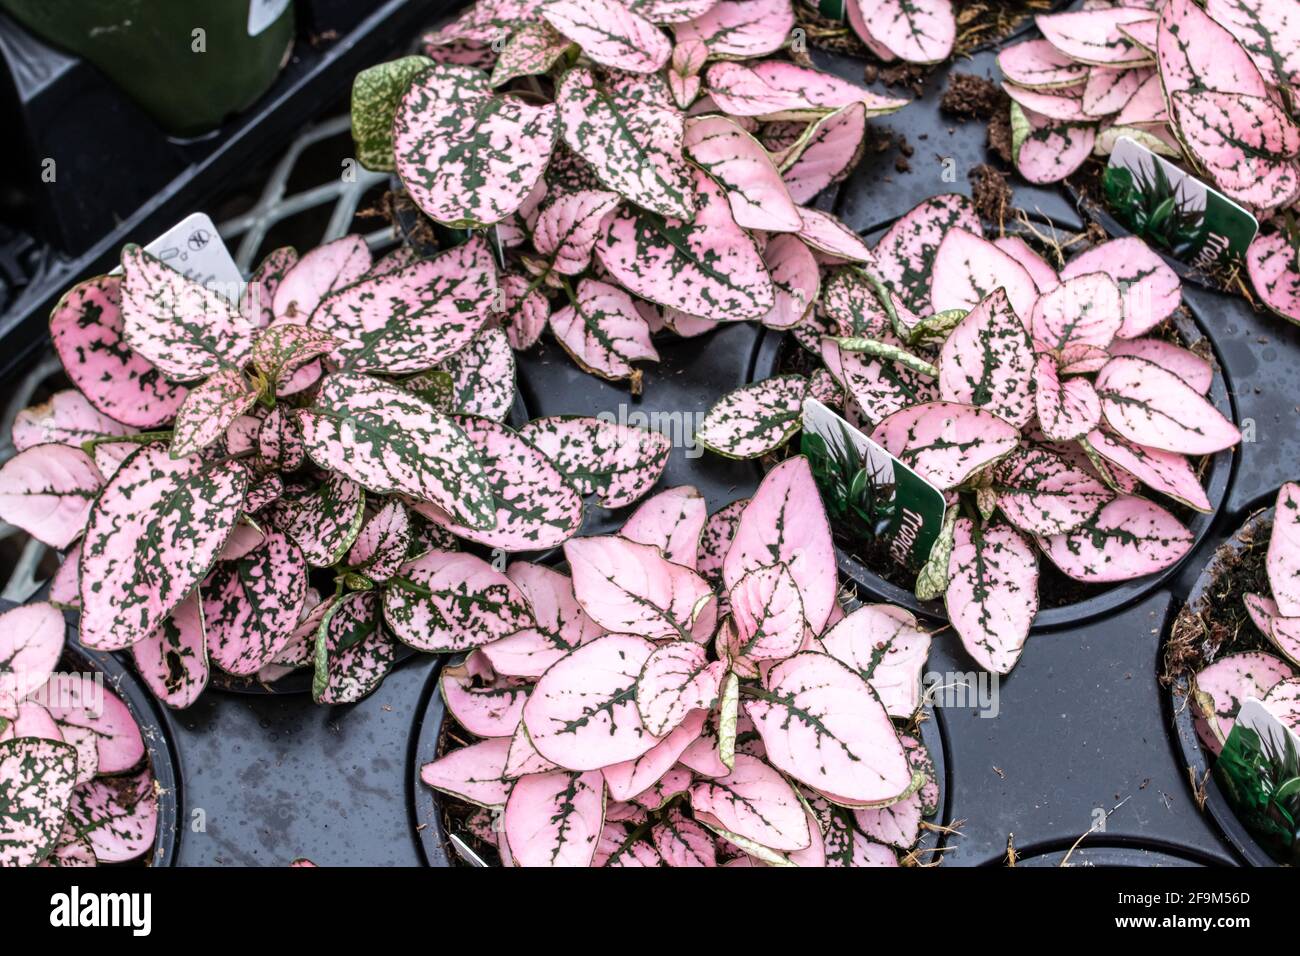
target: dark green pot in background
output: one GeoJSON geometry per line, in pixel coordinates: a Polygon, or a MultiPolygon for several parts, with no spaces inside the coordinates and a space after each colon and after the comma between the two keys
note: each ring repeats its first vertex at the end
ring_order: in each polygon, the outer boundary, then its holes
{"type": "Polygon", "coordinates": [[[0,0],[0,7],[42,38],[93,63],[172,134],[191,137],[213,129],[229,116],[249,106],[269,88],[287,58],[294,38],[293,0],[0,0]]]}

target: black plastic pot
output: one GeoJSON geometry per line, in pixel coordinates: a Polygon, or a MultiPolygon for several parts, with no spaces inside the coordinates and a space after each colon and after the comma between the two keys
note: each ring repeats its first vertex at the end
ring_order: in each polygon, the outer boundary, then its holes
{"type": "MultiPolygon", "coordinates": [[[[420,715],[416,727],[410,781],[413,792],[412,811],[425,861],[428,865],[441,867],[468,863],[449,839],[444,812],[445,797],[425,784],[420,778],[421,768],[442,754],[444,747],[444,731],[447,727],[448,714],[439,686],[440,669],[431,673],[421,698],[420,715]]],[[[928,718],[920,724],[921,737],[931,756],[940,788],[939,805],[934,815],[925,822],[945,827],[951,824],[949,790],[952,780],[945,757],[945,736],[934,709],[926,707],[928,718]]],[[[922,850],[935,851],[936,858],[941,857],[947,835],[933,829],[925,829],[917,847],[922,850]]]]}
{"type": "MultiPolygon", "coordinates": [[[[1197,781],[1204,781],[1204,808],[1245,861],[1252,866],[1278,866],[1276,862],[1240,821],[1211,770],[1214,759],[1204,748],[1195,731],[1193,706],[1189,696],[1189,677],[1182,674],[1171,687],[1166,701],[1176,744],[1183,760],[1197,781]]],[[[1208,602],[1207,592],[1223,568],[1223,562],[1228,555],[1239,554],[1245,546],[1244,539],[1248,535],[1265,533],[1272,524],[1274,510],[1270,507],[1251,516],[1244,525],[1217,549],[1213,559],[1202,569],[1185,602],[1185,607],[1194,609],[1208,602]]],[[[1177,618],[1175,614],[1170,620],[1170,629],[1177,618]]]]}

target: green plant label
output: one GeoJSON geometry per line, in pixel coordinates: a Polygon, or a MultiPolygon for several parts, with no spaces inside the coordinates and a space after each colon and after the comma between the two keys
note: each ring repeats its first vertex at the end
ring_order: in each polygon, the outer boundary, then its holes
{"type": "Polygon", "coordinates": [[[808,457],[834,531],[872,551],[881,544],[895,562],[914,571],[924,565],[942,528],[946,505],[941,491],[834,411],[813,398],[803,403],[801,452],[808,457]]]}
{"type": "Polygon", "coordinates": [[[1242,259],[1258,231],[1258,222],[1251,212],[1131,138],[1122,136],[1116,144],[1103,177],[1104,198],[1113,215],[1125,228],[1191,266],[1208,272],[1242,259]]]}
{"type": "Polygon", "coordinates": [[[1257,699],[1250,697],[1243,704],[1214,768],[1215,776],[1241,822],[1279,863],[1300,865],[1300,763],[1300,737],[1257,699]]]}

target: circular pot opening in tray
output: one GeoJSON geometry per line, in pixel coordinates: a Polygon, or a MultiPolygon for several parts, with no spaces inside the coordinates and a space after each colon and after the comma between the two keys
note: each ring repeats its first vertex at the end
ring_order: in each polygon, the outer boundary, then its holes
{"type": "Polygon", "coordinates": [[[182,786],[173,741],[153,696],[132,671],[113,654],[84,648],[75,639],[75,627],[70,626],[59,670],[65,672],[98,672],[103,674],[105,683],[126,705],[140,730],[145,747],[145,758],[156,782],[157,822],[153,852],[123,865],[171,866],[175,864],[178,850],[178,827],[182,786]]]}
{"type": "Polygon", "coordinates": [[[1270,593],[1265,568],[1266,551],[1273,522],[1273,508],[1254,513],[1215,553],[1195,581],[1186,601],[1166,631],[1160,678],[1168,688],[1166,700],[1176,751],[1189,770],[1189,780],[1197,799],[1245,861],[1254,866],[1275,866],[1278,862],[1241,822],[1212,771],[1216,757],[1205,747],[1197,730],[1198,719],[1190,695],[1191,676],[1202,668],[1228,654],[1257,651],[1278,655],[1266,637],[1254,625],[1242,602],[1243,593],[1270,593]]]}
{"type": "MultiPolygon", "coordinates": [[[[1032,626],[1035,631],[1075,624],[1110,613],[1156,589],[1176,573],[1182,562],[1150,576],[1108,585],[1084,583],[1069,578],[1040,553],[1039,611],[1032,626]]],[[[947,618],[942,600],[920,602],[913,592],[915,576],[890,563],[886,554],[865,555],[837,535],[836,548],[840,572],[873,597],[905,607],[918,615],[938,622],[947,618]]],[[[1159,503],[1177,517],[1194,535],[1189,555],[1203,542],[1224,502],[1233,467],[1233,450],[1226,450],[1195,461],[1212,510],[1208,513],[1197,512],[1143,487],[1140,493],[1159,503]]],[[[1206,398],[1230,420],[1236,422],[1236,410],[1217,355],[1199,320],[1184,303],[1167,327],[1171,339],[1210,359],[1214,377],[1206,398]]],[[[819,365],[790,335],[767,333],[754,378],[759,380],[789,371],[809,371],[819,365]]]]}
{"type": "Polygon", "coordinates": [[[1135,845],[1096,846],[1081,845],[1071,848],[1034,851],[1017,856],[1016,867],[1037,868],[1076,867],[1136,868],[1172,868],[1201,867],[1207,865],[1195,859],[1161,847],[1148,847],[1135,845]]]}
{"type": "MultiPolygon", "coordinates": [[[[441,667],[432,672],[419,702],[409,776],[412,789],[412,812],[416,831],[428,865],[439,867],[454,866],[499,865],[500,859],[495,848],[467,832],[463,822],[474,808],[435,791],[421,780],[421,767],[473,740],[449,716],[440,687],[441,667]]],[[[916,859],[928,864],[940,862],[949,827],[948,796],[951,780],[945,757],[946,733],[941,709],[923,704],[917,719],[907,726],[908,732],[917,733],[930,755],[939,789],[937,808],[923,826],[920,839],[913,853],[916,859]]],[[[461,663],[466,655],[457,655],[446,663],[461,663]]]]}

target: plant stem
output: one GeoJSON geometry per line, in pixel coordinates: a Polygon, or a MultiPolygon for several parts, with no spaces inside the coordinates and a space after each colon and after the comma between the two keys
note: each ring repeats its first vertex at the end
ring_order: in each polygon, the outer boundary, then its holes
{"type": "Polygon", "coordinates": [[[119,436],[105,435],[95,437],[82,442],[81,447],[86,454],[91,454],[94,447],[103,444],[119,443],[146,444],[162,440],[170,440],[173,436],[173,430],[161,430],[159,431],[143,432],[132,435],[119,436]]]}

